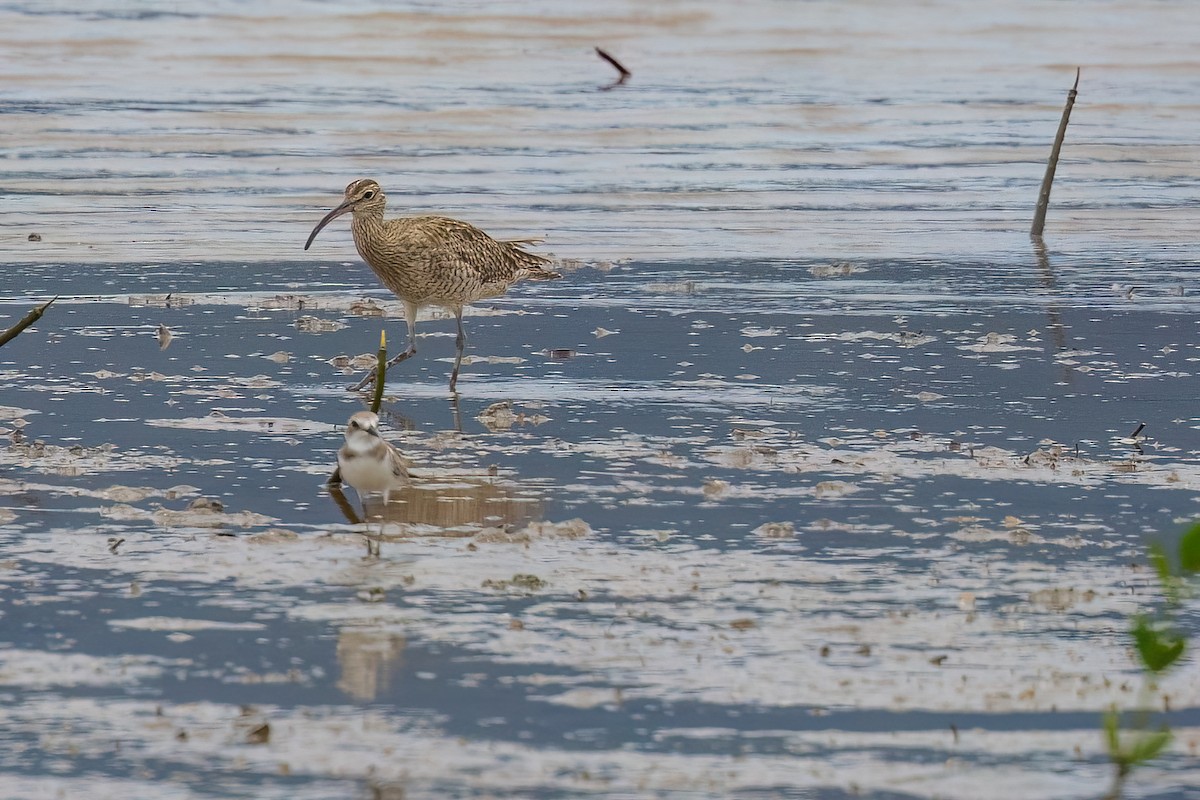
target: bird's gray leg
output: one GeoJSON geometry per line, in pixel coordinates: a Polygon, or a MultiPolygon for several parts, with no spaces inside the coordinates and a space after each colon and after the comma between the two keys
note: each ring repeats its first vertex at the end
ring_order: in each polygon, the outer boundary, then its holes
{"type": "Polygon", "coordinates": [[[416,354],[416,323],[418,308],[415,304],[404,302],[405,317],[406,321],[408,336],[408,345],[406,350],[389,360],[387,364],[388,368],[416,354]]]}
{"type": "MultiPolygon", "coordinates": [[[[416,338],[415,328],[417,312],[417,305],[405,302],[404,307],[408,333],[408,348],[388,361],[385,366],[385,371],[396,364],[416,354],[415,342],[416,338]]],[[[350,391],[358,391],[372,385],[376,377],[376,370],[372,369],[359,383],[349,388],[350,391]]]]}
{"type": "Polygon", "coordinates": [[[450,389],[451,393],[456,393],[456,385],[463,356],[465,347],[465,333],[463,328],[462,319],[463,310],[461,306],[455,307],[455,313],[457,325],[456,350],[456,356],[452,372],[450,383],[450,389]]]}

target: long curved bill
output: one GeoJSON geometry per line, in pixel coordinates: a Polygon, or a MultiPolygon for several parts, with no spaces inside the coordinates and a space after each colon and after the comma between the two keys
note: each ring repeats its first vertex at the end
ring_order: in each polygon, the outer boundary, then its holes
{"type": "Polygon", "coordinates": [[[315,227],[310,234],[303,250],[308,250],[310,246],[318,234],[326,225],[339,216],[351,210],[354,201],[347,200],[327,214],[315,227]]]}

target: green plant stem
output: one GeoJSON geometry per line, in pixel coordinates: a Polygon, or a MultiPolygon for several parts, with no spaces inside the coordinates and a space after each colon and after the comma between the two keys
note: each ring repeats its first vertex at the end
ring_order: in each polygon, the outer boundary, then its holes
{"type": "Polygon", "coordinates": [[[378,413],[383,397],[384,383],[387,365],[387,353],[386,342],[381,334],[381,340],[380,347],[377,353],[376,378],[373,398],[370,410],[374,413],[378,413]]]}
{"type": "Polygon", "coordinates": [[[1141,669],[1142,680],[1136,707],[1130,712],[1128,724],[1124,726],[1116,706],[1104,716],[1103,726],[1109,758],[1114,770],[1112,783],[1103,800],[1121,800],[1126,783],[1135,770],[1159,757],[1171,744],[1173,735],[1166,718],[1158,730],[1151,729],[1155,712],[1159,678],[1177,666],[1188,649],[1187,631],[1176,624],[1184,599],[1195,596],[1194,578],[1200,570],[1200,523],[1194,523],[1184,534],[1179,543],[1178,569],[1173,568],[1165,550],[1159,545],[1150,545],[1149,559],[1159,583],[1161,599],[1152,613],[1140,612],[1133,617],[1130,633],[1141,669]]]}

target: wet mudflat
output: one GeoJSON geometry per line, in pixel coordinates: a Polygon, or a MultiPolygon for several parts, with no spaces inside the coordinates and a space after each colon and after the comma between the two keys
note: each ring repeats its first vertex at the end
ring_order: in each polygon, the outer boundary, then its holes
{"type": "MultiPolygon", "coordinates": [[[[1008,2],[982,16],[825,3],[661,7],[505,4],[484,15],[474,8],[276,7],[6,7],[6,110],[3,326],[48,295],[63,295],[44,320],[0,353],[0,778],[9,797],[968,797],[1095,798],[1108,786],[1098,714],[1137,701],[1125,619],[1153,594],[1143,549],[1196,515],[1200,476],[1196,325],[1195,105],[1186,90],[1196,23],[1181,7],[1113,4],[1070,24],[1059,4],[1008,2]],[[324,489],[346,418],[365,402],[347,391],[386,326],[393,348],[403,346],[403,316],[335,224],[306,255],[302,241],[351,178],[378,177],[394,211],[449,212],[504,236],[545,235],[566,276],[472,308],[458,402],[447,397],[454,321],[434,313],[421,320],[417,355],[391,373],[381,417],[419,480],[379,521],[357,525],[324,489]],[[1072,70],[1085,70],[1043,252],[1024,236],[1042,162],[1072,70]],[[605,45],[634,69],[633,84],[613,90],[591,46],[605,45]]],[[[1164,683],[1178,740],[1130,789],[1133,796],[1194,797],[1200,717],[1194,664],[1164,683]]]]}

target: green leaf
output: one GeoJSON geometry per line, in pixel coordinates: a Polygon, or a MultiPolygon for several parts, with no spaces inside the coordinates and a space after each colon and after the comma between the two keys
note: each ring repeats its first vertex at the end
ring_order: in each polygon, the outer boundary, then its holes
{"type": "Polygon", "coordinates": [[[1146,762],[1156,757],[1170,743],[1172,736],[1170,730],[1165,728],[1153,733],[1145,733],[1138,736],[1133,743],[1128,752],[1128,759],[1131,764],[1138,764],[1146,762]]]}
{"type": "Polygon", "coordinates": [[[1137,617],[1131,633],[1134,639],[1137,651],[1145,667],[1155,674],[1160,673],[1172,665],[1183,655],[1186,641],[1181,637],[1161,632],[1151,625],[1146,617],[1141,615],[1137,617]]]}
{"type": "Polygon", "coordinates": [[[1200,572],[1200,522],[1192,525],[1182,536],[1179,547],[1181,570],[1192,573],[1200,572]]]}

